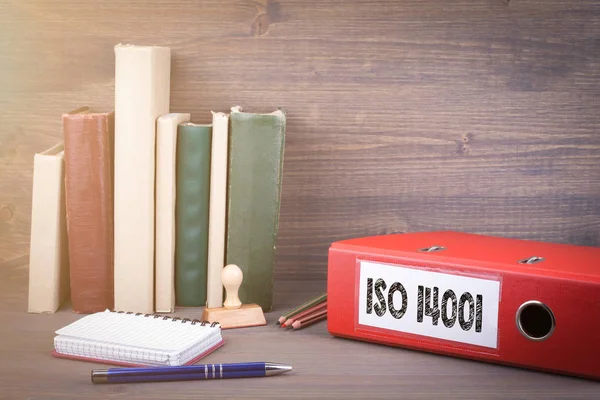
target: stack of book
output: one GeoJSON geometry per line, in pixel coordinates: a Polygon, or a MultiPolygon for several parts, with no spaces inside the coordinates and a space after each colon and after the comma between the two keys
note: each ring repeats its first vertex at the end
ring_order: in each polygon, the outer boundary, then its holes
{"type": "Polygon", "coordinates": [[[266,311],[271,311],[275,244],[277,236],[286,123],[285,113],[280,109],[265,114],[244,112],[238,105],[227,112],[214,112],[198,119],[210,119],[209,123],[193,123],[191,113],[170,111],[171,50],[167,47],[117,44],[114,48],[115,62],[114,110],[93,113],[88,106],[63,113],[63,140],[51,148],[34,155],[28,312],[53,314],[70,295],[73,312],[92,313],[110,309],[144,313],[173,312],[175,307],[222,306],[224,293],[220,279],[222,268],[227,264],[236,263],[244,272],[244,284],[238,292],[242,302],[259,304],[266,311]]]}

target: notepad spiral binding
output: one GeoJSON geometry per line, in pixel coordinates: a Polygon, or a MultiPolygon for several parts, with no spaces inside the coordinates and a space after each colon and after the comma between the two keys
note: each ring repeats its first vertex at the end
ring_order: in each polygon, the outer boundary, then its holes
{"type": "MultiPolygon", "coordinates": [[[[171,319],[173,322],[176,321],[181,320],[181,323],[185,323],[189,322],[193,325],[200,324],[200,326],[205,326],[209,324],[211,328],[212,327],[220,326],[219,322],[202,321],[202,320],[186,318],[166,316],[159,314],[141,313],[137,312],[139,313],[135,313],[136,316],[150,317],[157,318],[162,318],[163,320],[167,320],[171,319]]],[[[126,314],[134,314],[133,312],[118,311],[114,310],[109,311],[113,313],[126,314]]]]}

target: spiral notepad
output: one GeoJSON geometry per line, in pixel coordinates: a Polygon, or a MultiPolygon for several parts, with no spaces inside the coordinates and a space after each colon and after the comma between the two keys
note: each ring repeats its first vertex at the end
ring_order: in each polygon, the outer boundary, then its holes
{"type": "Polygon", "coordinates": [[[117,312],[108,310],[86,316],[56,331],[53,356],[127,366],[176,366],[195,363],[224,344],[219,324],[199,320],[150,314],[117,312]]]}

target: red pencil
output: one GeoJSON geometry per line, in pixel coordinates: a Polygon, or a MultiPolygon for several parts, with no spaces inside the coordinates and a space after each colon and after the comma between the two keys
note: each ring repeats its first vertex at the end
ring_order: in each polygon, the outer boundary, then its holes
{"type": "Polygon", "coordinates": [[[327,292],[315,297],[310,300],[305,302],[287,313],[281,316],[276,323],[280,324],[284,322],[289,318],[296,314],[301,312],[306,309],[315,305],[321,303],[327,299],[327,292]]]}
{"type": "Polygon", "coordinates": [[[287,320],[280,326],[284,328],[286,327],[290,327],[293,322],[300,319],[304,318],[307,316],[327,308],[327,301],[323,302],[310,308],[294,316],[287,319],[287,320]]]}
{"type": "Polygon", "coordinates": [[[327,318],[327,310],[323,310],[323,311],[318,312],[307,317],[303,319],[297,320],[292,323],[292,327],[294,330],[303,328],[304,327],[308,326],[325,319],[327,318]]]}

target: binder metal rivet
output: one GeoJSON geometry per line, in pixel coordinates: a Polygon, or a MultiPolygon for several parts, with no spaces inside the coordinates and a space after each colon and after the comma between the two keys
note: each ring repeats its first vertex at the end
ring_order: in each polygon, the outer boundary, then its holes
{"type": "Polygon", "coordinates": [[[441,246],[434,245],[429,247],[423,248],[418,251],[423,252],[435,252],[443,250],[445,250],[445,247],[441,246]]]}
{"type": "Polygon", "coordinates": [[[550,308],[545,304],[536,300],[531,300],[523,303],[518,309],[516,315],[516,324],[519,331],[525,338],[535,341],[541,341],[545,340],[551,336],[556,326],[555,316],[550,308]]]}
{"type": "Polygon", "coordinates": [[[534,264],[542,261],[545,259],[542,257],[536,256],[532,256],[518,261],[519,263],[524,264],[534,264]]]}

